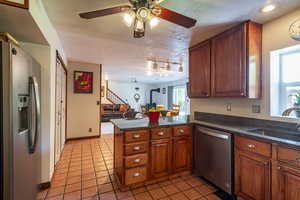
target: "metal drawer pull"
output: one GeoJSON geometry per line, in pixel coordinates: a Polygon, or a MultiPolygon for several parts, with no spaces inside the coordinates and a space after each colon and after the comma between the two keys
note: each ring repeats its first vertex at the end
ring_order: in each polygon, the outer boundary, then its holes
{"type": "Polygon", "coordinates": [[[137,139],[141,137],[139,134],[136,134],[132,137],[135,139],[137,139]]]}
{"type": "Polygon", "coordinates": [[[300,158],[296,158],[296,162],[299,162],[300,164],[300,158]]]}
{"type": "Polygon", "coordinates": [[[136,147],[133,147],[134,152],[135,151],[139,151],[141,148],[138,146],[134,146],[136,147]]]}
{"type": "Polygon", "coordinates": [[[164,132],[159,132],[158,134],[159,136],[163,136],[164,134],[164,132]]]}
{"type": "Polygon", "coordinates": [[[133,176],[135,177],[139,177],[140,175],[140,173],[134,173],[133,176]]]}
{"type": "Polygon", "coordinates": [[[185,130],[181,129],[178,131],[182,134],[185,132],[183,131],[185,130]]]}
{"type": "Polygon", "coordinates": [[[248,144],[247,147],[253,149],[255,148],[255,145],[251,144],[248,144]]]}
{"type": "Polygon", "coordinates": [[[136,159],[135,158],[134,163],[140,163],[141,159],[136,159]]]}

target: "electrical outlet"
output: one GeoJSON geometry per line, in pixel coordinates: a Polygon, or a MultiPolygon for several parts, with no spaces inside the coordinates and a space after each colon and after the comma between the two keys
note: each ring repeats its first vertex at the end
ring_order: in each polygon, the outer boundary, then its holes
{"type": "Polygon", "coordinates": [[[92,128],[89,128],[88,131],[91,132],[92,132],[92,128]]]}
{"type": "Polygon", "coordinates": [[[226,106],[226,110],[229,111],[233,110],[232,109],[232,104],[230,103],[229,102],[226,106]]]}
{"type": "Polygon", "coordinates": [[[261,113],[261,106],[259,105],[252,105],[252,113],[261,113]]]}

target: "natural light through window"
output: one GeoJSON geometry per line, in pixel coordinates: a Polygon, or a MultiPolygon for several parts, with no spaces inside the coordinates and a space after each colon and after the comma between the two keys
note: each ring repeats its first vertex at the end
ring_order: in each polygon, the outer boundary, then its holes
{"type": "Polygon", "coordinates": [[[299,117],[299,100],[296,96],[300,93],[300,45],[272,52],[271,55],[271,108],[271,115],[282,116],[299,117]]]}

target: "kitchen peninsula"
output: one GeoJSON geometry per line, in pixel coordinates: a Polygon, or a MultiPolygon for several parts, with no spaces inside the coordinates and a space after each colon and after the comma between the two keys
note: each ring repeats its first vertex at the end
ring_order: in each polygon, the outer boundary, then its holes
{"type": "Polygon", "coordinates": [[[171,176],[175,176],[183,172],[189,172],[191,168],[192,146],[192,126],[188,118],[189,117],[171,117],[161,118],[158,124],[149,124],[148,119],[131,120],[119,119],[111,120],[115,127],[114,142],[114,169],[117,177],[118,177],[120,185],[124,187],[147,183],[158,179],[167,178],[171,176]]]}

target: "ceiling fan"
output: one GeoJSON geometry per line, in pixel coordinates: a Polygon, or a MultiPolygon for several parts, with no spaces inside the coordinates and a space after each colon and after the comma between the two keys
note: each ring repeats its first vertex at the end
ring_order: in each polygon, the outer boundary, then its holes
{"type": "Polygon", "coordinates": [[[177,24],[186,28],[191,28],[196,24],[196,20],[173,11],[158,5],[165,0],[129,0],[131,5],[126,5],[118,6],[101,10],[98,10],[79,14],[80,17],[86,19],[91,19],[104,16],[125,12],[124,19],[128,26],[131,26],[132,23],[134,23],[134,37],[139,38],[144,37],[145,33],[146,26],[146,22],[150,22],[150,25],[154,26],[158,22],[157,17],[168,21],[177,24]]]}

